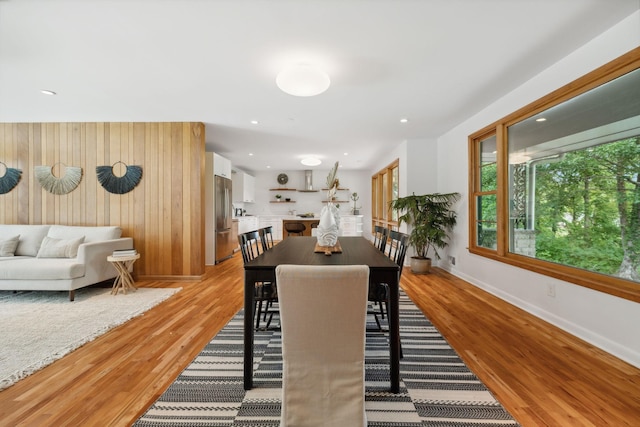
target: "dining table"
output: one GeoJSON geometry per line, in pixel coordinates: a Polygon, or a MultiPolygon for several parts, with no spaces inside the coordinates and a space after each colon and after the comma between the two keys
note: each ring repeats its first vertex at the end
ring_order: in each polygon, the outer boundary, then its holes
{"type": "Polygon", "coordinates": [[[340,251],[329,254],[324,251],[317,251],[317,237],[296,236],[282,241],[244,265],[244,390],[250,390],[253,386],[254,351],[254,288],[256,282],[267,282],[276,283],[275,271],[277,266],[283,264],[327,266],[325,265],[368,265],[370,273],[369,277],[370,283],[384,283],[388,285],[390,294],[388,316],[389,334],[390,392],[399,393],[399,373],[400,351],[399,322],[399,266],[364,237],[339,237],[337,247],[340,251]]]}

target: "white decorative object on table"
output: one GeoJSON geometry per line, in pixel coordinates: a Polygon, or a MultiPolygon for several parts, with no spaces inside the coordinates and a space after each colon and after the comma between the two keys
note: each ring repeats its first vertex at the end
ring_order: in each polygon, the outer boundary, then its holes
{"type": "Polygon", "coordinates": [[[317,240],[319,246],[330,247],[334,246],[337,244],[339,232],[339,212],[337,208],[332,202],[340,182],[336,177],[338,165],[337,161],[327,178],[328,196],[328,201],[327,206],[323,207],[321,211],[319,224],[317,228],[317,240]]]}

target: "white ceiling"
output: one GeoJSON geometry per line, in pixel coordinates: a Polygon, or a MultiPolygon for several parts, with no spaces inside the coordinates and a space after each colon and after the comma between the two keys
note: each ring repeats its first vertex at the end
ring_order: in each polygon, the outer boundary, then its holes
{"type": "Polygon", "coordinates": [[[323,160],[322,169],[328,169],[336,160],[346,169],[369,169],[381,153],[386,153],[405,140],[426,139],[439,136],[640,8],[640,0],[199,0],[0,0],[0,122],[135,121],[204,121],[207,151],[216,151],[246,171],[309,169],[298,162],[303,155],[316,154],[323,160]],[[304,61],[322,66],[332,78],[330,90],[316,97],[300,98],[282,93],[275,85],[275,76],[285,64],[304,61]],[[57,96],[42,95],[40,89],[54,90],[57,96]]]}

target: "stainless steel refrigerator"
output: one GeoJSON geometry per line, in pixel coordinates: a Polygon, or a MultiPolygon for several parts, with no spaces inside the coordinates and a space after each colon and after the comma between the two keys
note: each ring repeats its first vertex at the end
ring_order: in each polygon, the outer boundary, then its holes
{"type": "Polygon", "coordinates": [[[237,246],[237,242],[232,242],[232,183],[231,179],[225,178],[217,175],[214,177],[215,181],[215,251],[215,264],[232,256],[234,248],[237,246]]]}

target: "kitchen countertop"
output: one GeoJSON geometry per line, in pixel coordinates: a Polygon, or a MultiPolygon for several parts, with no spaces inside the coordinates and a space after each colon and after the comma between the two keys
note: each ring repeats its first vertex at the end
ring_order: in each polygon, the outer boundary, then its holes
{"type": "MultiPolygon", "coordinates": [[[[320,219],[319,213],[312,217],[302,217],[295,215],[288,215],[268,214],[260,215],[248,215],[233,217],[235,219],[247,217],[271,219],[282,219],[291,220],[295,219],[304,220],[312,220],[316,219],[316,220],[320,219]]],[[[362,217],[363,215],[340,214],[340,217],[362,217]]]]}
{"type": "Polygon", "coordinates": [[[289,216],[281,218],[284,220],[290,221],[295,220],[303,220],[301,221],[307,220],[311,221],[315,220],[319,220],[320,218],[319,216],[309,217],[289,216]]]}
{"type": "Polygon", "coordinates": [[[313,219],[317,219],[321,218],[319,216],[309,217],[305,218],[294,215],[259,215],[259,217],[269,219],[284,219],[288,220],[299,219],[307,219],[311,220],[313,219]]]}

